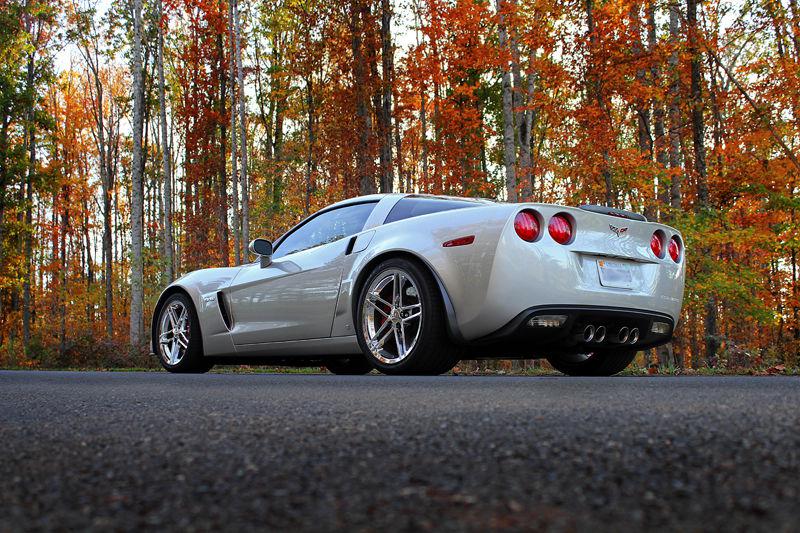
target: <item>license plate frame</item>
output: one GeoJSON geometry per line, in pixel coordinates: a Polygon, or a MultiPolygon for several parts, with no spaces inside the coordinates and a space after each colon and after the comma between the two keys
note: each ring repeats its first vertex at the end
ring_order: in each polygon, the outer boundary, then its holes
{"type": "Polygon", "coordinates": [[[626,262],[618,261],[607,259],[597,259],[596,262],[600,284],[604,287],[632,290],[635,288],[635,280],[632,265],[626,262]]]}

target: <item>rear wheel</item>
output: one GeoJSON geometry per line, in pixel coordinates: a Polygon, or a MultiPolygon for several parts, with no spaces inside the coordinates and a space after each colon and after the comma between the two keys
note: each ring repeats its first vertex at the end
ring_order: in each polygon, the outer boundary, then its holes
{"type": "Polygon", "coordinates": [[[325,366],[331,373],[339,375],[363,375],[368,373],[374,368],[370,362],[362,355],[355,355],[336,359],[325,362],[325,366]]]}
{"type": "Polygon", "coordinates": [[[612,376],[621,372],[630,365],[638,352],[634,350],[623,350],[618,352],[610,353],[606,352],[583,354],[561,354],[548,357],[550,364],[557,370],[569,376],[612,376]]]}
{"type": "Polygon", "coordinates": [[[205,373],[213,367],[203,356],[198,316],[189,297],[182,293],[176,293],[169,296],[161,307],[159,312],[156,344],[158,357],[163,367],[170,372],[177,373],[205,373]]]}
{"type": "Polygon", "coordinates": [[[384,374],[423,374],[434,375],[446,372],[453,368],[459,359],[460,350],[451,342],[447,335],[444,307],[435,279],[427,269],[415,262],[402,258],[393,258],[383,262],[374,269],[364,284],[359,296],[357,314],[357,337],[364,354],[373,366],[384,374]]]}

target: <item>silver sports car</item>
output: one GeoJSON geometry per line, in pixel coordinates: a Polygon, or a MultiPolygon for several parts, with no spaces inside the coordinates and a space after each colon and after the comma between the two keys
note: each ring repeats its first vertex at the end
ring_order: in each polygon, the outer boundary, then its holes
{"type": "Polygon", "coordinates": [[[649,222],[639,214],[597,206],[568,207],[545,204],[510,204],[481,200],[412,194],[386,194],[354,198],[330,206],[308,217],[273,243],[259,238],[249,244],[256,261],[242,266],[206,269],[188,273],[167,287],[156,304],[152,326],[152,349],[170,372],[204,372],[216,364],[323,365],[336,374],[362,374],[374,369],[387,374],[438,374],[448,371],[461,359],[510,358],[547,358],[555,368],[569,375],[613,375],[625,369],[638,351],[669,342],[681,311],[686,267],[683,237],[672,227],[649,222]]]}

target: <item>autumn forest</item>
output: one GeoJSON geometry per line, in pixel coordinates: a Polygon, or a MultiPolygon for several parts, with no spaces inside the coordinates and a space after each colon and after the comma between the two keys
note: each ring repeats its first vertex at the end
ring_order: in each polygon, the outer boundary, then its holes
{"type": "Polygon", "coordinates": [[[149,315],[162,288],[182,273],[206,266],[234,265],[247,260],[246,243],[253,237],[275,238],[307,214],[334,201],[361,194],[398,191],[487,197],[510,202],[598,203],[632,210],[679,228],[686,237],[688,272],[684,313],[672,346],[640,357],[640,366],[754,368],[772,365],[798,366],[800,343],[798,279],[800,147],[800,6],[793,0],[267,0],[0,0],[0,366],[138,366],[146,359],[149,315]]]}

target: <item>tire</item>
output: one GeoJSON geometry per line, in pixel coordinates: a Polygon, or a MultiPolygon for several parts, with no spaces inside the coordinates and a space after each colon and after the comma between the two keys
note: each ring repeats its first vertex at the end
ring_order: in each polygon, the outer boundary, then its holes
{"type": "Polygon", "coordinates": [[[324,365],[327,370],[336,375],[363,375],[371,372],[374,368],[367,358],[360,355],[355,355],[349,357],[339,358],[326,361],[324,365]]]}
{"type": "Polygon", "coordinates": [[[451,370],[459,360],[461,351],[448,337],[444,307],[437,283],[428,269],[416,262],[403,258],[393,258],[380,263],[369,275],[359,292],[355,321],[358,342],[367,360],[382,373],[392,375],[437,375],[451,370]],[[385,298],[391,298],[400,294],[402,309],[397,300],[389,302],[385,298]],[[404,340],[402,348],[398,341],[398,334],[404,340]],[[397,292],[395,283],[402,288],[397,292]],[[382,338],[383,344],[375,346],[382,338]]]}
{"type": "Polygon", "coordinates": [[[612,353],[604,352],[587,354],[583,360],[579,360],[583,357],[574,355],[570,356],[558,355],[548,357],[548,360],[555,369],[569,376],[593,376],[597,377],[606,376],[612,376],[621,372],[627,368],[636,356],[637,351],[633,350],[625,350],[612,353]]]}
{"type": "Polygon", "coordinates": [[[204,373],[210,370],[214,365],[205,359],[203,353],[199,322],[195,308],[190,298],[182,293],[174,293],[168,297],[160,308],[156,323],[154,345],[158,359],[164,368],[171,373],[204,373]],[[175,335],[177,320],[177,328],[189,327],[182,334],[175,335]]]}

